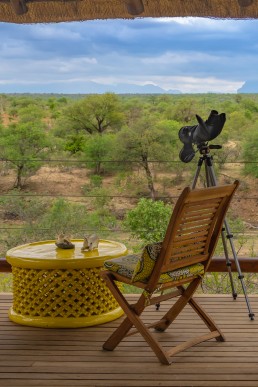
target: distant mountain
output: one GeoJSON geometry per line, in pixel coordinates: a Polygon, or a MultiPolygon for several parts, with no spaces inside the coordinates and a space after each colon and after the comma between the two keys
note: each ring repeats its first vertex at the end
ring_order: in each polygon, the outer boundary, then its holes
{"type": "Polygon", "coordinates": [[[246,81],[243,86],[239,89],[238,88],[237,93],[251,93],[255,94],[258,93],[258,80],[254,80],[250,81],[246,81]]]}
{"type": "Polygon", "coordinates": [[[130,84],[119,84],[112,86],[110,84],[111,89],[108,91],[112,91],[118,94],[170,94],[181,94],[181,91],[177,90],[169,89],[171,90],[165,90],[162,88],[158,86],[152,84],[148,84],[141,86],[142,85],[130,84]]]}
{"type": "Polygon", "coordinates": [[[55,82],[46,84],[39,84],[24,86],[26,85],[5,85],[0,88],[0,93],[38,93],[71,94],[102,94],[106,92],[113,92],[119,94],[181,94],[181,91],[172,89],[168,90],[163,89],[158,86],[151,84],[142,85],[130,84],[118,83],[120,84],[102,84],[94,82],[76,82],[64,83],[63,84],[55,82]]]}

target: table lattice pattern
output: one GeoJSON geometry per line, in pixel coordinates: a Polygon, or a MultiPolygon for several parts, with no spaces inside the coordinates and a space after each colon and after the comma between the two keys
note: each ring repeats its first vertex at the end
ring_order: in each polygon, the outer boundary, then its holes
{"type": "Polygon", "coordinates": [[[116,300],[112,297],[110,292],[99,275],[100,268],[76,269],[69,270],[62,269],[42,270],[13,267],[13,280],[14,278],[13,288],[14,298],[13,309],[17,314],[34,317],[66,317],[64,318],[88,317],[98,315],[109,312],[118,307],[116,300]]]}

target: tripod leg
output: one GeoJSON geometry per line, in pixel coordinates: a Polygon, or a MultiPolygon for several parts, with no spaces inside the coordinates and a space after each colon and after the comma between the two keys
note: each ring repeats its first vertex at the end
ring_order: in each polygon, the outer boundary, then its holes
{"type": "MultiPolygon", "coordinates": [[[[226,238],[229,240],[234,260],[238,274],[238,278],[241,282],[242,287],[246,302],[249,313],[249,318],[254,321],[254,314],[252,311],[247,293],[246,288],[244,281],[244,277],[241,270],[236,251],[234,246],[232,233],[231,233],[227,222],[225,218],[224,224],[226,232],[226,238]]],[[[216,178],[212,163],[212,158],[211,156],[207,156],[205,161],[205,168],[206,172],[209,176],[209,180],[208,181],[212,186],[216,186],[217,185],[216,178]]],[[[227,262],[229,261],[227,248],[226,245],[226,239],[222,237],[223,245],[227,262]]],[[[235,300],[234,294],[236,294],[234,288],[233,280],[232,275],[230,277],[230,279],[232,288],[232,292],[235,300]]],[[[230,268],[230,273],[231,273],[231,269],[230,268]]]]}
{"type": "Polygon", "coordinates": [[[233,241],[233,237],[232,233],[231,233],[226,219],[224,222],[224,223],[227,234],[226,236],[230,243],[231,248],[234,260],[238,274],[238,279],[240,280],[245,298],[249,313],[249,318],[252,320],[254,320],[254,313],[253,313],[250,305],[249,300],[247,293],[246,288],[244,281],[244,276],[242,273],[238,259],[236,251],[234,245],[233,241]]]}
{"type": "MultiPolygon", "coordinates": [[[[221,234],[221,235],[223,246],[226,262],[226,264],[229,276],[232,292],[232,294],[234,301],[237,297],[237,293],[235,289],[232,272],[231,267],[231,263],[229,257],[225,233],[225,228],[223,228],[221,234]]],[[[217,184],[215,173],[213,169],[212,163],[212,159],[211,157],[207,157],[206,161],[205,166],[206,179],[208,186],[216,186],[217,184]]]]}
{"type": "Polygon", "coordinates": [[[229,257],[227,245],[226,240],[225,232],[225,228],[223,228],[221,234],[222,241],[225,255],[226,263],[227,268],[229,276],[231,286],[233,299],[235,300],[237,297],[237,292],[236,292],[234,284],[233,279],[231,268],[231,263],[229,257]]]}
{"type": "Polygon", "coordinates": [[[197,168],[193,181],[192,185],[192,189],[194,189],[196,186],[197,181],[200,173],[201,169],[204,159],[203,157],[200,157],[198,163],[197,168]]]}

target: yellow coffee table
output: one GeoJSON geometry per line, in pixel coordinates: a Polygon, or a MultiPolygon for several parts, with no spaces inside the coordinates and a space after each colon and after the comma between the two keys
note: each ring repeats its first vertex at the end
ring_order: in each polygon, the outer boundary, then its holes
{"type": "Polygon", "coordinates": [[[66,250],[56,247],[55,241],[44,241],[22,245],[9,250],[6,257],[7,261],[12,265],[13,281],[13,304],[9,311],[9,318],[14,322],[25,325],[50,328],[68,328],[85,327],[109,322],[121,316],[123,312],[99,275],[105,260],[128,254],[125,246],[118,242],[107,240],[100,240],[97,250],[81,252],[83,240],[72,240],[75,248],[66,250]]]}

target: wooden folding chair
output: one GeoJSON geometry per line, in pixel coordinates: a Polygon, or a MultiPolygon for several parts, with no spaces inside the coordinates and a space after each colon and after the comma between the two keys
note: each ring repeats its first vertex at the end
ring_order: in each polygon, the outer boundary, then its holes
{"type": "Polygon", "coordinates": [[[233,195],[240,182],[235,180],[234,184],[192,190],[188,187],[184,189],[175,206],[163,242],[151,244],[145,247],[141,256],[131,255],[110,260],[105,262],[105,269],[101,274],[116,299],[126,314],[126,318],[110,337],[103,345],[104,350],[113,350],[121,341],[125,337],[139,332],[155,353],[161,363],[170,364],[173,355],[199,343],[214,338],[218,341],[225,341],[224,336],[212,320],[203,309],[193,298],[193,294],[197,289],[208,267],[216,246],[227,210],[233,195]],[[148,328],[153,328],[157,331],[161,332],[165,331],[185,307],[188,302],[191,306],[208,327],[210,332],[178,345],[166,351],[159,343],[148,328]],[[156,304],[174,297],[179,297],[176,301],[160,320],[146,326],[140,317],[146,306],[156,304]],[[129,304],[116,282],[131,284],[144,290],[135,304],[129,304]],[[129,332],[134,325],[135,329],[129,332]]]}

